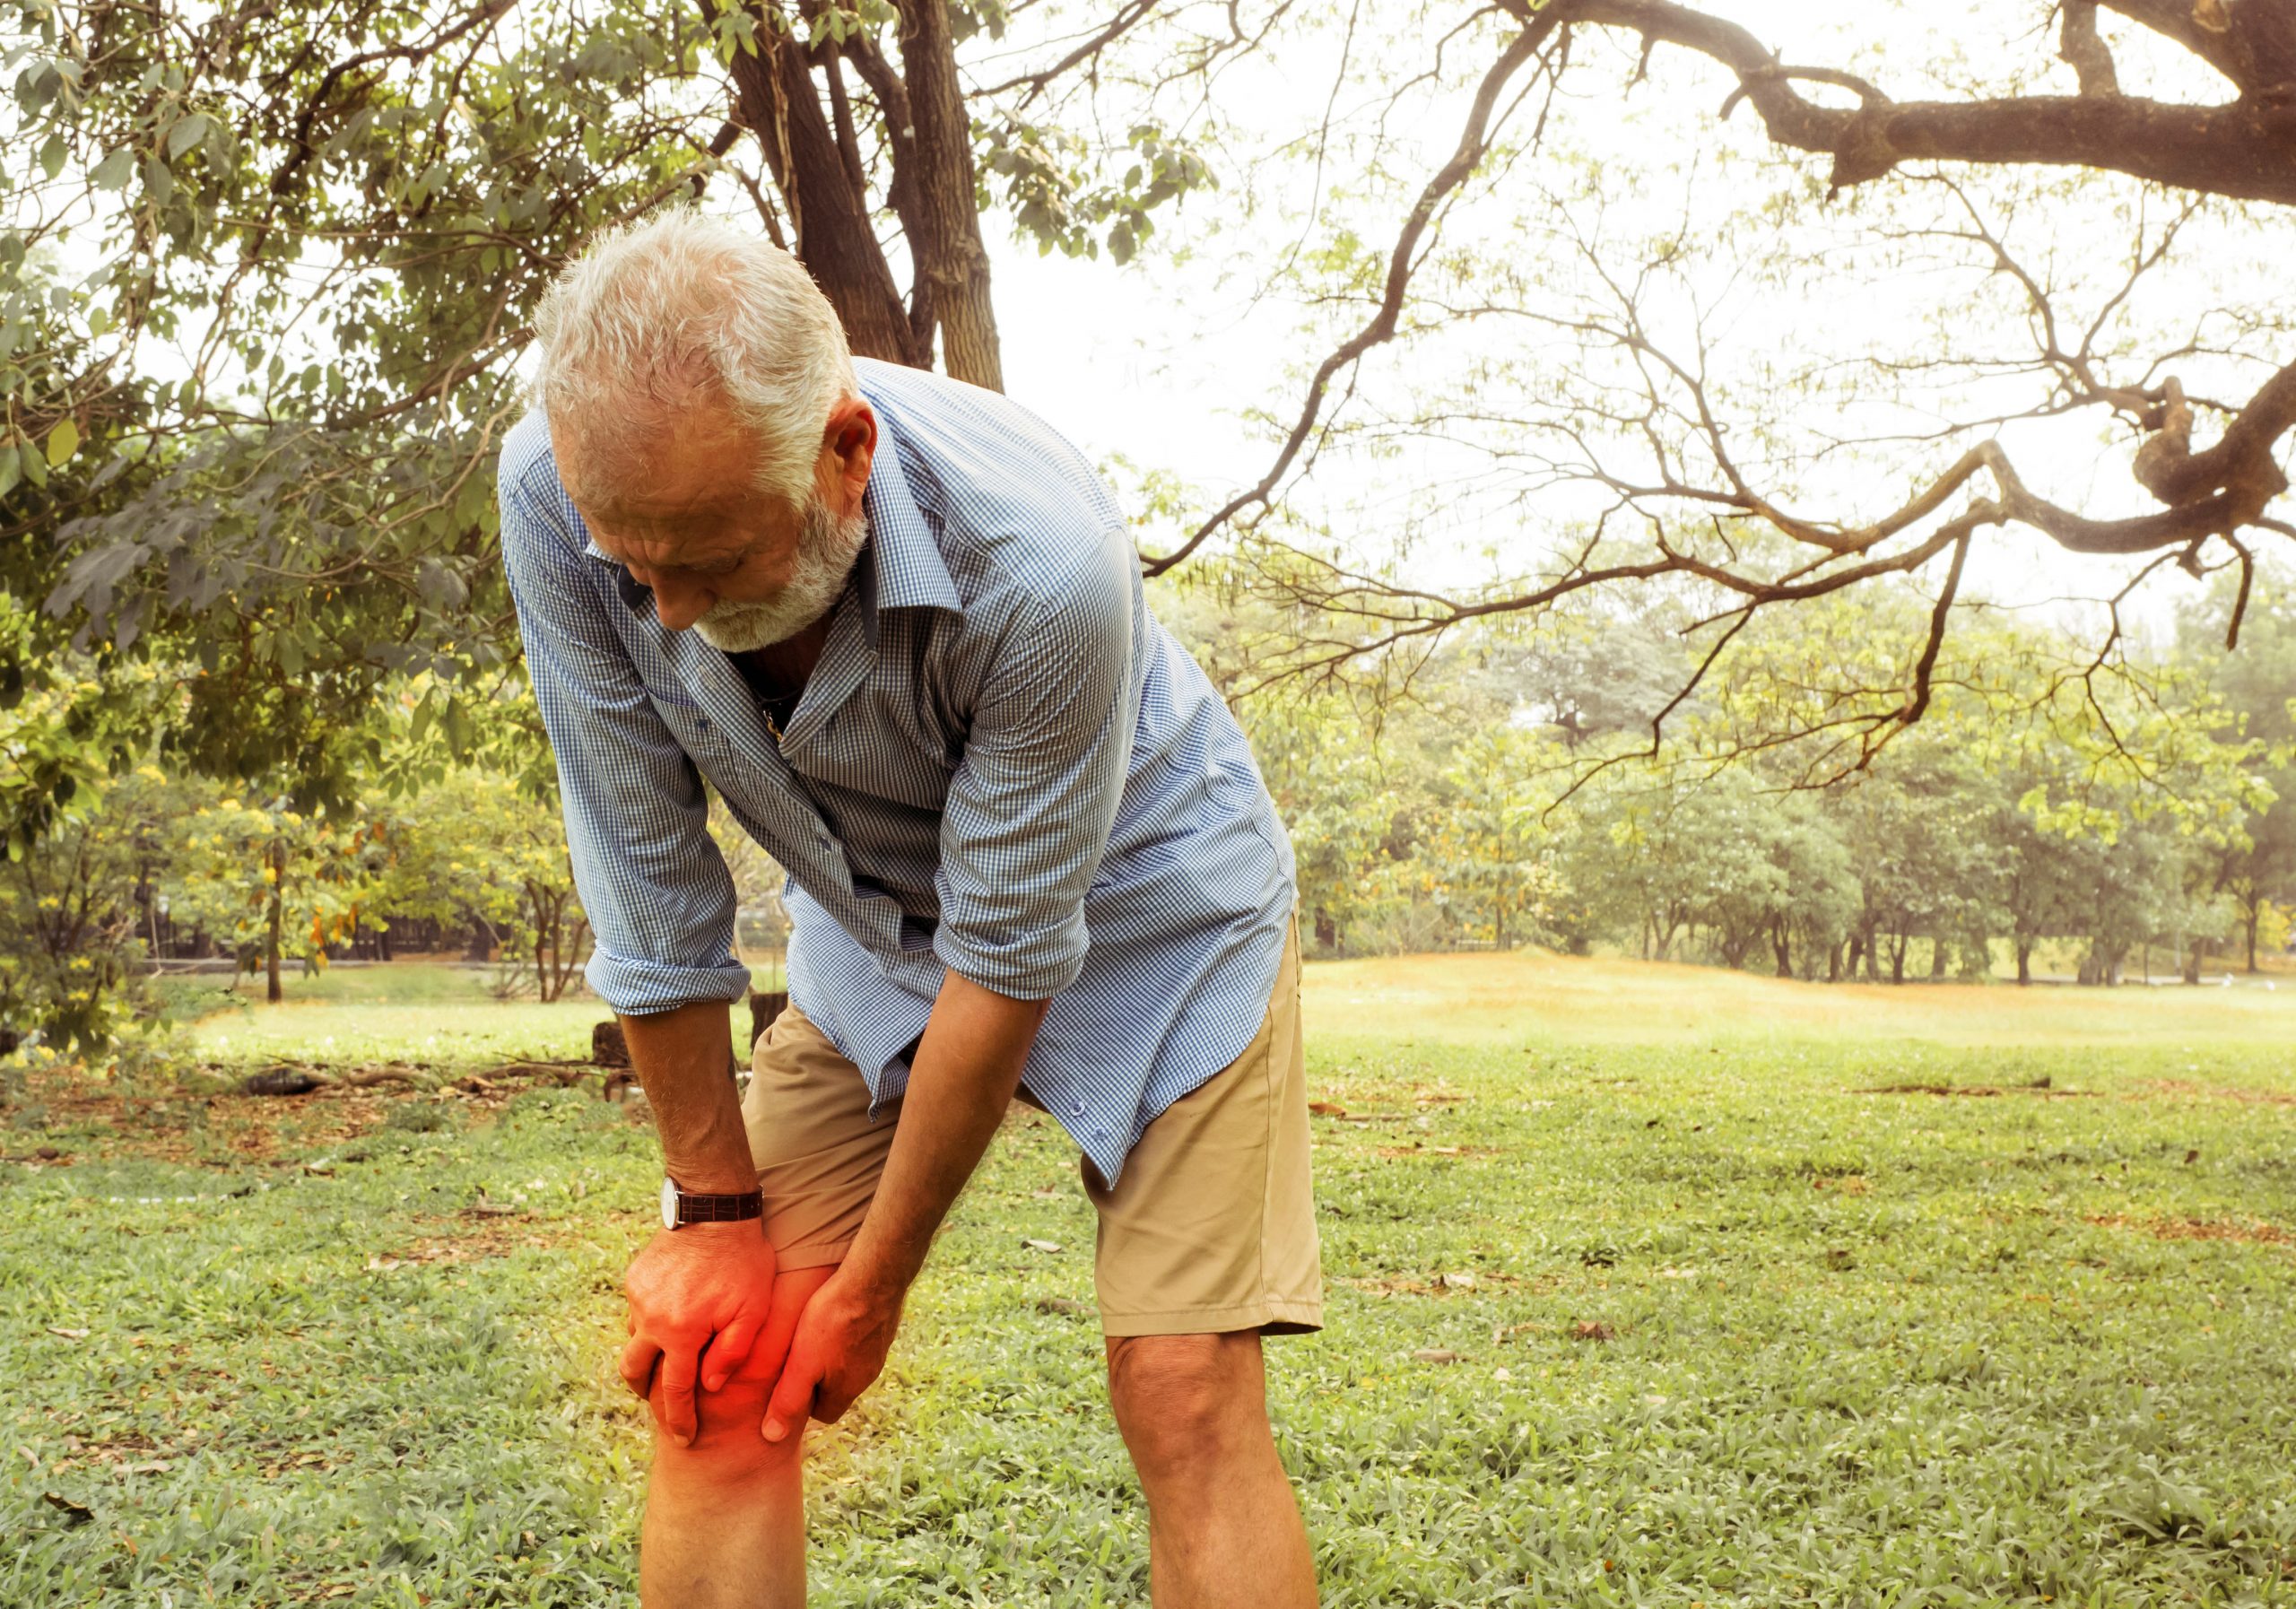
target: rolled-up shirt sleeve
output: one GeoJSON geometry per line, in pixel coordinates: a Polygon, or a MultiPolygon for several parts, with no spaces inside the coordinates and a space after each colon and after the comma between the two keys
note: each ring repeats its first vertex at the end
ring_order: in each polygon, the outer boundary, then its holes
{"type": "Polygon", "coordinates": [[[596,940],[585,974],[592,989],[618,1013],[646,1015],[695,1003],[738,1000],[749,988],[749,972],[731,953],[737,900],[731,878],[707,827],[707,799],[699,773],[654,708],[608,616],[587,558],[566,516],[550,506],[558,494],[538,495],[507,474],[500,489],[502,549],[538,708],[555,754],[574,877],[596,940]]]}
{"type": "Polygon", "coordinates": [[[1141,608],[1136,558],[1125,532],[1104,530],[1074,566],[1017,610],[976,707],[963,754],[948,792],[942,825],[935,953],[947,968],[996,993],[1016,999],[1048,999],[1075,979],[1089,946],[1083,906],[1107,848],[1128,770],[1136,700],[1141,608]]]}

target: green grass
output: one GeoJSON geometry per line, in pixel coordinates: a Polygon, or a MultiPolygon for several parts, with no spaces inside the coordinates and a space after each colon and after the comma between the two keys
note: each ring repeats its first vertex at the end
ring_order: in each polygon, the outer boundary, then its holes
{"type": "MultiPolygon", "coordinates": [[[[1331,1329],[1271,1344],[1274,1409],[1335,1605],[2296,1605],[2296,1079],[2286,1023],[2135,991],[1995,1002],[2001,991],[1912,990],[1898,1001],[1703,974],[1504,956],[1310,970],[1311,1071],[1318,1095],[1350,1111],[1316,1121],[1331,1329]],[[2020,1086],[2047,1077],[2051,1091],[1962,1098],[1861,1092],[1892,1084],[2020,1086]]],[[[581,1090],[512,1100],[316,1098],[295,1109],[269,1160],[243,1152],[236,1097],[48,1102],[44,1128],[0,1134],[4,1448],[0,1604],[630,1604],[644,1430],[611,1374],[621,1267],[647,1231],[652,1139],[581,1090]],[[431,1132],[387,1122],[393,1109],[443,1114],[431,1132]]],[[[1104,1402],[1096,1328],[1047,1300],[1089,1298],[1091,1225],[1069,1144],[1042,1119],[1009,1126],[935,1253],[885,1384],[818,1445],[813,1579],[821,1605],[1144,1603],[1144,1525],[1104,1402]]],[[[594,1013],[437,1002],[310,1005],[203,1025],[204,1055],[257,1057],[323,1029],[350,1056],[413,1055],[460,1010],[527,1053],[562,1049],[594,1013]]]]}
{"type": "MultiPolygon", "coordinates": [[[[187,1043],[200,1057],[233,1062],[287,1058],[351,1064],[404,1058],[450,1067],[483,1065],[521,1056],[570,1057],[588,1055],[592,1025],[609,1014],[596,998],[585,996],[549,1004],[495,999],[488,970],[422,960],[357,967],[337,966],[309,978],[291,970],[283,980],[284,1001],[276,1006],[265,1001],[263,978],[196,977],[167,979],[161,984],[171,1015],[195,1019],[187,1043]]],[[[758,987],[784,987],[778,968],[760,967],[755,973],[758,987]]]]}

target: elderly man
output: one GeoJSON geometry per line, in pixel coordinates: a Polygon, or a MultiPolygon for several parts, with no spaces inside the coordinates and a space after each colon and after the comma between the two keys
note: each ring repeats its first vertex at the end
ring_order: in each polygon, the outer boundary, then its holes
{"type": "Polygon", "coordinates": [[[1318,1328],[1321,1300],[1298,1013],[1292,853],[1242,735],[1195,664],[1149,613],[1121,513],[1083,457],[1044,422],[1003,397],[909,369],[852,360],[831,307],[791,257],[694,213],[678,211],[597,241],[555,283],[539,314],[538,409],[509,436],[500,470],[503,548],[539,707],[556,754],[576,876],[597,940],[587,978],[621,1016],[665,1151],[664,1226],[631,1266],[625,1379],[651,1399],[657,1431],[639,1573],[648,1605],[800,1605],[804,1595],[799,1442],[807,1418],[833,1422],[877,1376],[932,1239],[1016,1094],[1052,1115],[1075,1141],[1099,1226],[1095,1274],[1114,1412],[1149,1502],[1152,1598],[1159,1605],[1288,1609],[1315,1601],[1311,1554],[1266,1419],[1261,1335],[1318,1328]],[[758,1043],[745,1098],[727,1074],[727,1007],[750,984],[730,952],[735,895],[705,826],[705,782],[789,874],[791,1008],[758,1043]]]}

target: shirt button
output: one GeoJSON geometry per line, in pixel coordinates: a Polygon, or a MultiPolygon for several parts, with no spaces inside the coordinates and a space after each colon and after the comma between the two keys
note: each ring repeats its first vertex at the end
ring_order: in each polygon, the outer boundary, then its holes
{"type": "Polygon", "coordinates": [[[1084,1116],[1086,1108],[1080,1102],[1074,1105],[1072,1111],[1072,1115],[1078,1118],[1084,1116]]]}

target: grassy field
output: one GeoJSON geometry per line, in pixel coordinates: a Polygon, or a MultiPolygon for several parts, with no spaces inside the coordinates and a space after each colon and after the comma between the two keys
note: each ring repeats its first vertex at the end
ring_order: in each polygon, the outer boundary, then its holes
{"type": "MultiPolygon", "coordinates": [[[[1826,988],[1708,972],[1518,955],[1317,966],[1308,979],[1317,1134],[1331,1329],[1271,1345],[1274,1405],[1335,1605],[2296,1605],[2296,992],[1826,988]]],[[[583,1088],[532,1090],[508,1079],[404,1095],[335,1090],[292,1103],[202,1093],[270,1058],[420,1061],[455,1076],[509,1055],[577,1055],[596,1007],[496,1006],[460,976],[401,967],[335,975],[292,1004],[204,1020],[184,1084],[87,1092],[39,1081],[0,1128],[4,1455],[0,1605],[629,1604],[644,1430],[611,1374],[621,1265],[648,1231],[652,1136],[583,1088]]],[[[1091,1220],[1058,1131],[1022,1118],[1001,1135],[918,1291],[889,1380],[817,1446],[817,1604],[1142,1604],[1145,1531],[1103,1398],[1089,1297],[1091,1220]]]]}

